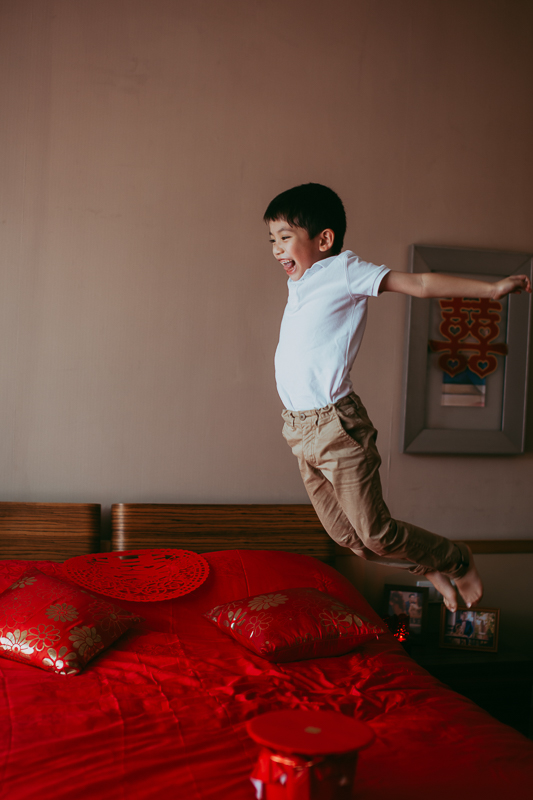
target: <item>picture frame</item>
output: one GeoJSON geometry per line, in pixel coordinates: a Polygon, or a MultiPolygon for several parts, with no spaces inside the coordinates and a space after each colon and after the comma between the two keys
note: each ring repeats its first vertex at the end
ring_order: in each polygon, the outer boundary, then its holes
{"type": "Polygon", "coordinates": [[[485,652],[497,652],[498,644],[500,609],[475,607],[470,609],[464,606],[459,606],[456,612],[450,612],[443,603],[441,611],[439,647],[470,652],[474,651],[485,652]]]}
{"type": "Polygon", "coordinates": [[[383,617],[405,614],[409,617],[409,641],[414,642],[421,641],[427,632],[428,604],[428,588],[414,585],[385,584],[383,596],[383,617]]]}
{"type": "MultiPolygon", "coordinates": [[[[409,298],[408,303],[400,451],[411,454],[518,454],[524,452],[531,307],[531,295],[523,292],[497,301],[481,299],[452,300],[409,298]]],[[[415,273],[438,272],[491,281],[513,274],[525,274],[533,278],[533,254],[450,247],[412,245],[410,251],[410,270],[415,273]]]]}

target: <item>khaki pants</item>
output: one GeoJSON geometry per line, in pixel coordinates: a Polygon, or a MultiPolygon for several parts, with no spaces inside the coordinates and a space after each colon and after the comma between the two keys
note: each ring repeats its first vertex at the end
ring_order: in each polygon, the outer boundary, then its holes
{"type": "Polygon", "coordinates": [[[466,546],[407,523],[393,519],[383,499],[379,471],[381,461],[376,445],[377,432],[372,425],[359,398],[353,393],[334,404],[319,409],[297,412],[285,410],[282,414],[284,420],[283,435],[298,460],[300,471],[311,501],[324,528],[335,541],[365,559],[407,569],[419,575],[434,570],[446,573],[452,578],[464,576],[469,566],[469,554],[466,546]]]}

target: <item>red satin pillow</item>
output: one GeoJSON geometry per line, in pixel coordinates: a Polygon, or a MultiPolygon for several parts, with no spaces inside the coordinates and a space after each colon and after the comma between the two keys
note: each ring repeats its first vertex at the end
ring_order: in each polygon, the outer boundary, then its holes
{"type": "Polygon", "coordinates": [[[110,645],[139,619],[138,615],[127,612],[114,604],[104,600],[79,587],[43,573],[33,566],[0,595],[0,657],[17,661],[63,675],[78,675],[90,660],[110,645]]]}
{"type": "Polygon", "coordinates": [[[205,616],[238,642],[266,660],[282,663],[320,657],[341,655],[384,632],[382,628],[375,625],[360,614],[340,601],[314,588],[292,588],[273,593],[249,597],[213,608],[205,616]]]}

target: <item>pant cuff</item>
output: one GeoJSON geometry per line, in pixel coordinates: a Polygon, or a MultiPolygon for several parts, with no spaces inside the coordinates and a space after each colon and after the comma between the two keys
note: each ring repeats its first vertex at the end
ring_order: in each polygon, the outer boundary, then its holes
{"type": "Polygon", "coordinates": [[[460,559],[454,568],[446,573],[451,579],[461,578],[466,574],[470,566],[470,552],[466,544],[462,542],[456,541],[454,542],[460,553],[460,559]]]}

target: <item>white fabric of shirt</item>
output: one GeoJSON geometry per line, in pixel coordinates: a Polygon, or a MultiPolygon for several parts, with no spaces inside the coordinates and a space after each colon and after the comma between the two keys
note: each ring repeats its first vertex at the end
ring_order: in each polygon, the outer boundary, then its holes
{"type": "Polygon", "coordinates": [[[275,357],[277,390],[284,405],[288,410],[307,410],[324,407],[341,399],[353,391],[350,372],[360,346],[366,325],[368,296],[378,296],[381,280],[391,270],[359,259],[352,251],[347,250],[338,255],[317,262],[296,281],[288,280],[289,294],[281,325],[280,338],[275,357]]]}

